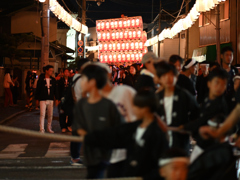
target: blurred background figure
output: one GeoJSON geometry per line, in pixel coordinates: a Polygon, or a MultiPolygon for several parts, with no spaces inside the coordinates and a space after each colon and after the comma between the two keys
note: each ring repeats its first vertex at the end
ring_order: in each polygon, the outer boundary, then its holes
{"type": "Polygon", "coordinates": [[[11,78],[10,73],[10,69],[8,68],[7,67],[5,71],[4,82],[5,98],[4,103],[4,107],[13,106],[13,100],[12,93],[10,87],[12,84],[14,87],[14,84],[11,78]]]}
{"type": "Polygon", "coordinates": [[[135,65],[131,65],[129,70],[129,74],[124,77],[123,75],[123,84],[130,86],[134,88],[137,80],[139,76],[137,73],[137,67],[135,65]]]}
{"type": "Polygon", "coordinates": [[[13,77],[13,81],[14,85],[12,88],[13,102],[16,106],[17,102],[17,101],[19,93],[19,85],[18,78],[15,74],[13,77]]]}

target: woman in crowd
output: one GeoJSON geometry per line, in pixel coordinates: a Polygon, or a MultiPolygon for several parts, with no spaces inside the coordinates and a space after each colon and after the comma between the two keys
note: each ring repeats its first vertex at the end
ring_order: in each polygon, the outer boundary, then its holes
{"type": "Polygon", "coordinates": [[[13,106],[13,100],[12,93],[10,87],[11,85],[14,86],[14,84],[10,76],[10,70],[8,67],[5,71],[4,82],[3,87],[4,85],[5,94],[4,107],[13,106]]]}

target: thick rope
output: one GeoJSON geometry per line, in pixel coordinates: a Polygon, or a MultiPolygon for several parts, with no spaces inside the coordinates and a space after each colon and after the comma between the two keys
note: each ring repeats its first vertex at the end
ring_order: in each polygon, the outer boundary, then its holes
{"type": "Polygon", "coordinates": [[[59,134],[41,133],[36,131],[23,129],[8,126],[0,125],[0,131],[7,133],[18,134],[18,135],[29,136],[37,138],[47,139],[52,140],[58,141],[75,142],[82,142],[84,138],[76,136],[63,135],[59,134]]]}

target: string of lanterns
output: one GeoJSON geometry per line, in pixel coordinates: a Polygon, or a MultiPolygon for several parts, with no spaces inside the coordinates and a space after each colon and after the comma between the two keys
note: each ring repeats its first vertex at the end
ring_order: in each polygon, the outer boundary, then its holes
{"type": "Polygon", "coordinates": [[[171,39],[179,33],[184,30],[186,30],[190,28],[196,22],[199,17],[200,13],[204,12],[209,11],[212,9],[218,4],[225,1],[226,0],[196,0],[195,4],[194,5],[186,17],[182,19],[178,20],[178,22],[174,24],[172,28],[168,28],[163,30],[160,34],[146,41],[145,46],[151,46],[157,43],[159,42],[157,41],[163,41],[163,40],[168,38],[171,39]]]}
{"type": "Polygon", "coordinates": [[[79,32],[84,34],[88,34],[88,27],[85,25],[84,25],[78,21],[74,18],[73,19],[72,15],[67,12],[57,1],[58,0],[49,0],[49,7],[52,12],[62,21],[70,27],[71,27],[75,30],[79,32]]]}

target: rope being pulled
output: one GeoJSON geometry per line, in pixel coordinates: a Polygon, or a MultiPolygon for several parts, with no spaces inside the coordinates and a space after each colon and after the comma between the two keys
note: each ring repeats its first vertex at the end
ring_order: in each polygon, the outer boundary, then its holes
{"type": "Polygon", "coordinates": [[[44,133],[40,133],[36,131],[23,129],[8,126],[0,125],[0,131],[8,133],[16,134],[20,135],[29,136],[33,137],[38,138],[46,139],[59,141],[74,142],[81,142],[83,141],[83,137],[74,136],[66,135],[56,134],[44,133]]]}

